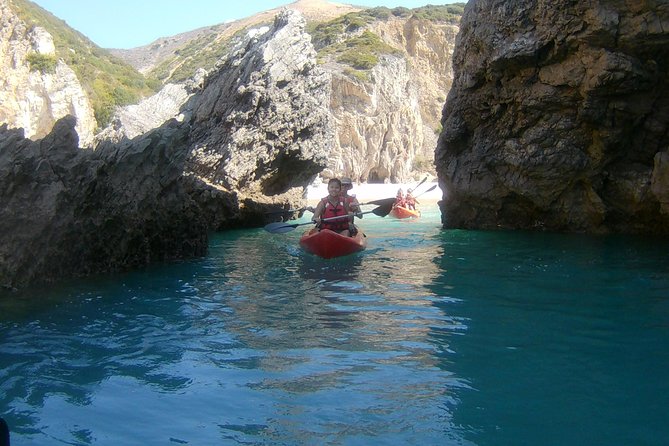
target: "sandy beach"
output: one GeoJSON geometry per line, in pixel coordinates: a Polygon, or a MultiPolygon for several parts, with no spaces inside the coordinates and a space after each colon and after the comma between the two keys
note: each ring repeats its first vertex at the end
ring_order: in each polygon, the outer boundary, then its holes
{"type": "MultiPolygon", "coordinates": [[[[357,199],[361,202],[385,198],[395,197],[400,187],[405,193],[408,188],[415,188],[418,182],[411,183],[391,184],[355,184],[350,194],[355,195],[357,199]]],[[[442,199],[442,192],[436,182],[425,182],[416,189],[414,194],[420,203],[429,203],[436,202],[442,199]],[[428,191],[432,186],[436,186],[434,190],[428,191]]],[[[319,200],[327,195],[327,184],[310,185],[307,190],[307,200],[310,205],[316,204],[319,200]]]]}

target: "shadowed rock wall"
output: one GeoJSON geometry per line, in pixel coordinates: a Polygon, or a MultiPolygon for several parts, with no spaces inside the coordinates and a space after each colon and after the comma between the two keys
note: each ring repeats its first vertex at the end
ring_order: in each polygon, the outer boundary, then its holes
{"type": "Polygon", "coordinates": [[[79,149],[74,117],[68,116],[58,121],[49,135],[37,142],[23,138],[23,131],[0,127],[0,247],[0,286],[6,288],[19,287],[30,283],[53,282],[94,273],[125,270],[157,261],[204,255],[207,248],[207,226],[199,209],[184,190],[182,176],[186,154],[187,133],[172,121],[134,141],[134,144],[94,151],[79,149]]]}
{"type": "Polygon", "coordinates": [[[443,111],[443,129],[436,153],[436,164],[445,198],[441,204],[444,226],[467,228],[530,228],[565,231],[669,234],[669,141],[668,137],[669,114],[669,4],[662,1],[535,1],[471,0],[466,7],[454,56],[455,80],[443,111]]]}

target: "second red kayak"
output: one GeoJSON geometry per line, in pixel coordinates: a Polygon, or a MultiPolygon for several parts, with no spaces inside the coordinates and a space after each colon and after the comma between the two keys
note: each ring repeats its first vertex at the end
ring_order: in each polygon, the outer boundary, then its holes
{"type": "Polygon", "coordinates": [[[304,233],[300,239],[299,244],[305,251],[323,258],[328,259],[347,255],[364,250],[367,244],[365,235],[360,231],[353,237],[344,236],[328,229],[318,230],[315,228],[304,233]]]}
{"type": "Polygon", "coordinates": [[[402,206],[394,206],[389,215],[395,218],[401,219],[410,218],[418,218],[421,214],[419,210],[412,210],[402,206]]]}

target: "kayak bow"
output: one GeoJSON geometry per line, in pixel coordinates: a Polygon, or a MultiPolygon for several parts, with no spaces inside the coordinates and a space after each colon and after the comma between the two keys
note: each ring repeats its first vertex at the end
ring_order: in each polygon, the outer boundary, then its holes
{"type": "Polygon", "coordinates": [[[389,215],[395,218],[399,219],[414,218],[418,218],[421,214],[419,210],[412,210],[402,206],[395,206],[391,211],[389,215]]]}
{"type": "Polygon", "coordinates": [[[320,230],[313,228],[302,235],[299,242],[300,246],[307,252],[326,259],[349,255],[364,250],[367,243],[365,235],[360,230],[355,236],[349,237],[327,229],[320,230]]]}

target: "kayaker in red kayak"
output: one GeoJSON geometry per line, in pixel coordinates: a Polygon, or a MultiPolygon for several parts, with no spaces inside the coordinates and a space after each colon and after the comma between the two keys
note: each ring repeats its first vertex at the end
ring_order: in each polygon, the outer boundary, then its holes
{"type": "Polygon", "coordinates": [[[405,199],[406,208],[413,210],[416,210],[416,203],[420,204],[420,202],[413,197],[412,193],[412,189],[408,189],[406,194],[405,199]]]}
{"type": "Polygon", "coordinates": [[[406,203],[405,200],[404,194],[402,189],[400,188],[397,193],[395,200],[394,206],[399,206],[404,207],[406,203]]]}
{"type": "Polygon", "coordinates": [[[347,200],[342,193],[342,182],[337,178],[331,178],[328,183],[328,196],[323,198],[318,204],[315,210],[312,219],[317,225],[318,229],[328,229],[346,236],[352,236],[348,226],[351,222],[351,218],[344,218],[332,221],[321,221],[327,218],[350,215],[347,200]]]}
{"type": "MultiPolygon", "coordinates": [[[[356,195],[349,195],[348,193],[353,187],[351,179],[347,177],[341,177],[342,189],[342,194],[349,209],[350,213],[359,218],[362,218],[361,208],[359,202],[355,196],[356,195]]],[[[349,229],[350,235],[353,236],[357,234],[357,228],[354,224],[354,218],[352,217],[350,222],[349,229]]]]}

